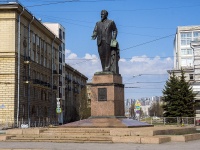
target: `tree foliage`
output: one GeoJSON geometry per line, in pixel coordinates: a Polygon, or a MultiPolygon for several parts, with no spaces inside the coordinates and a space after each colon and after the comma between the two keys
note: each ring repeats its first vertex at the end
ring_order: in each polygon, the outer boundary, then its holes
{"type": "Polygon", "coordinates": [[[164,113],[164,117],[194,117],[195,115],[194,107],[195,103],[195,98],[196,94],[194,94],[191,85],[190,87],[190,83],[185,80],[184,72],[181,68],[181,76],[179,80],[178,76],[177,78],[174,73],[172,74],[166,83],[165,87],[163,90],[163,99],[164,103],[163,105],[164,113]]]}

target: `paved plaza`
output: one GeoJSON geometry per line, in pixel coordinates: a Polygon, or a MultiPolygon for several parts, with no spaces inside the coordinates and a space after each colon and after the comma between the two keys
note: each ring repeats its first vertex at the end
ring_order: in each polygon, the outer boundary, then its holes
{"type": "Polygon", "coordinates": [[[54,150],[192,150],[199,150],[200,148],[200,140],[195,140],[197,141],[192,141],[184,143],[182,142],[172,142],[161,144],[131,144],[125,143],[121,144],[103,143],[59,143],[39,142],[0,142],[0,150],[9,150],[13,149],[18,150],[24,149],[25,150],[41,149],[54,150]]]}

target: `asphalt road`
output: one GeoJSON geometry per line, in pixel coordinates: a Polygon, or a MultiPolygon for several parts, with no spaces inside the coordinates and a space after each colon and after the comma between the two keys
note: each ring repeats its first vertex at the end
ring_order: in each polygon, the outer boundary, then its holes
{"type": "Polygon", "coordinates": [[[0,150],[8,150],[12,149],[19,150],[25,149],[27,150],[38,149],[57,150],[199,150],[200,148],[200,140],[195,140],[197,141],[192,141],[184,143],[185,142],[171,142],[160,144],[140,144],[120,143],[119,144],[113,143],[110,144],[106,143],[61,143],[57,143],[39,142],[0,142],[0,150]]]}

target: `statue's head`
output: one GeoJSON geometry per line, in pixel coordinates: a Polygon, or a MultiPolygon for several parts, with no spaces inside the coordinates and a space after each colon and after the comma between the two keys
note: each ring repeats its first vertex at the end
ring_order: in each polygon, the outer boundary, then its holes
{"type": "Polygon", "coordinates": [[[106,10],[102,10],[101,13],[101,21],[103,21],[103,20],[107,19],[108,13],[106,10]]]}

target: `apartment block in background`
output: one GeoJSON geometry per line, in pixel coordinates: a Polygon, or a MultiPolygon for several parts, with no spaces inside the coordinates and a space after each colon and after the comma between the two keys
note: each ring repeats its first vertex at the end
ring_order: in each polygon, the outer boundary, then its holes
{"type": "Polygon", "coordinates": [[[66,84],[65,93],[65,101],[64,108],[65,112],[64,117],[64,121],[65,123],[75,121],[82,119],[84,119],[90,117],[91,114],[90,101],[88,101],[87,88],[86,83],[88,79],[88,78],[70,66],[66,64],[65,67],[65,86],[66,84]]]}
{"type": "MultiPolygon", "coordinates": [[[[184,69],[186,80],[190,82],[193,89],[193,91],[197,93],[196,99],[196,103],[200,105],[200,26],[180,26],[176,28],[178,29],[177,30],[174,42],[174,68],[175,69],[167,71],[170,73],[174,72],[176,76],[180,76],[181,74],[181,68],[184,69]]],[[[200,118],[200,106],[196,106],[196,116],[200,118]]]]}
{"type": "MultiPolygon", "coordinates": [[[[50,29],[62,42],[60,46],[59,45],[59,50],[58,55],[59,63],[58,67],[59,66],[57,74],[58,75],[59,83],[59,88],[58,86],[59,93],[58,97],[60,98],[61,104],[64,104],[65,98],[65,29],[61,24],[57,23],[43,23],[46,27],[50,29]]],[[[59,115],[59,122],[62,123],[63,123],[64,111],[62,111],[59,115]]],[[[63,107],[62,105],[61,107],[63,107]]]]}

